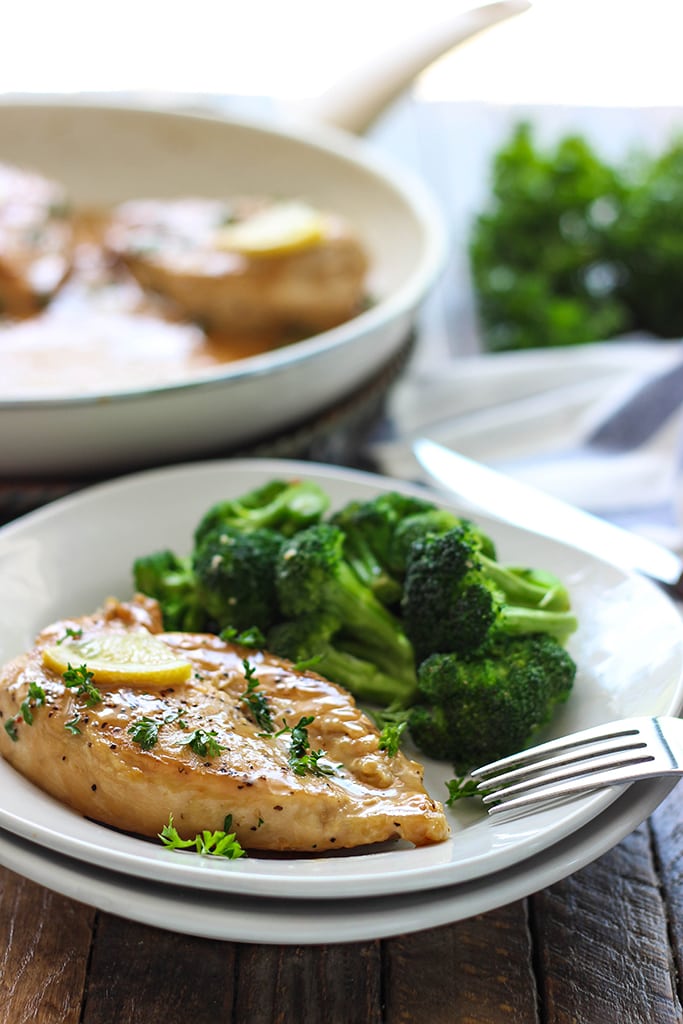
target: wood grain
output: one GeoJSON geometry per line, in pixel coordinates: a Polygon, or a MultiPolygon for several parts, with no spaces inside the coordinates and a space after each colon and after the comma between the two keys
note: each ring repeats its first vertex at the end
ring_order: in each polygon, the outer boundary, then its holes
{"type": "Polygon", "coordinates": [[[237,994],[234,1019],[235,1024],[356,1024],[381,1024],[380,957],[380,943],[371,942],[316,947],[302,946],[279,947],[246,945],[238,947],[237,972],[237,994]]]}
{"type": "Polygon", "coordinates": [[[0,867],[0,1024],[78,1024],[80,1019],[95,911],[48,890],[5,869],[0,867]]]}
{"type": "Polygon", "coordinates": [[[531,942],[527,921],[526,902],[518,901],[498,911],[478,916],[469,920],[387,941],[385,945],[385,964],[386,1024],[521,1024],[533,1024],[536,1020],[536,990],[531,968],[531,942]]]}
{"type": "Polygon", "coordinates": [[[550,1024],[671,1024],[681,1021],[673,980],[664,910],[647,827],[643,825],[603,858],[533,898],[532,923],[538,944],[536,959],[544,1021],[550,1024]]]}
{"type": "Polygon", "coordinates": [[[95,933],[82,1024],[223,1024],[231,1024],[234,994],[234,949],[232,945],[156,929],[100,912],[95,933]]]}
{"type": "MultiPolygon", "coordinates": [[[[679,783],[668,797],[653,814],[650,820],[654,853],[664,904],[671,954],[676,972],[677,982],[676,998],[679,1006],[683,1001],[683,899],[683,783],[679,783]]],[[[683,1010],[680,1017],[683,1021],[683,1010]]]]}

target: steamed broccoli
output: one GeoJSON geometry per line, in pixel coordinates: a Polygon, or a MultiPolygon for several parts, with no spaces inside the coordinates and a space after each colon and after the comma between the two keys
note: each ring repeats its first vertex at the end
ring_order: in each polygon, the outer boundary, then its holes
{"type": "Polygon", "coordinates": [[[566,593],[552,576],[544,589],[539,576],[526,579],[520,570],[509,570],[481,553],[477,536],[465,525],[439,535],[430,535],[412,546],[405,579],[402,612],[406,632],[414,647],[418,662],[432,654],[456,652],[462,655],[474,653],[496,634],[547,633],[564,642],[577,626],[576,618],[565,606],[566,593]]]}
{"type": "Polygon", "coordinates": [[[415,679],[413,674],[407,682],[385,674],[373,663],[348,652],[338,645],[339,623],[334,617],[323,613],[280,623],[273,627],[267,637],[268,647],[272,652],[293,662],[302,670],[308,668],[345,687],[359,700],[374,704],[383,705],[402,699],[409,704],[415,697],[415,679]]]}
{"type": "Polygon", "coordinates": [[[205,514],[196,528],[194,537],[195,545],[199,544],[205,535],[214,529],[233,525],[244,532],[254,529],[268,528],[276,530],[285,537],[310,524],[320,521],[329,507],[330,497],[313,481],[290,481],[274,480],[237,498],[215,504],[205,514]]]}
{"type": "Polygon", "coordinates": [[[167,548],[136,559],[133,565],[133,576],[136,590],[156,599],[159,603],[165,629],[173,631],[203,631],[207,625],[207,617],[198,599],[195,580],[190,560],[181,558],[167,548]]]}
{"type": "Polygon", "coordinates": [[[382,672],[396,679],[401,692],[415,687],[415,672],[413,651],[398,619],[387,610],[358,578],[344,557],[344,532],[332,523],[320,523],[300,531],[281,547],[276,569],[276,586],[280,610],[285,619],[297,619],[323,613],[340,623],[335,642],[342,642],[345,650],[363,660],[371,661],[382,672]]]}
{"type": "Polygon", "coordinates": [[[277,617],[277,598],[275,584],[275,563],[284,539],[278,532],[264,528],[243,532],[240,527],[224,525],[204,533],[193,551],[192,560],[198,601],[219,631],[231,626],[240,632],[255,627],[263,632],[268,630],[277,617]]]}
{"type": "Polygon", "coordinates": [[[493,560],[497,559],[494,542],[471,521],[456,515],[448,510],[434,506],[427,510],[407,516],[396,525],[389,553],[389,563],[393,571],[401,577],[405,575],[414,545],[424,542],[429,536],[443,534],[454,528],[461,528],[466,531],[470,541],[478,552],[493,560]]]}
{"type": "Polygon", "coordinates": [[[560,642],[546,633],[514,637],[499,635],[477,655],[464,658],[452,653],[433,654],[422,663],[418,671],[419,702],[408,713],[409,730],[416,745],[431,757],[450,761],[458,771],[464,771],[520,750],[542,726],[548,723],[557,704],[567,699],[574,683],[576,664],[560,642]]]}
{"type": "Polygon", "coordinates": [[[371,589],[374,594],[384,605],[391,606],[400,600],[402,589],[400,582],[390,574],[387,567],[384,549],[384,537],[378,545],[375,536],[376,530],[371,511],[374,503],[355,501],[349,503],[332,517],[330,522],[342,529],[344,536],[344,556],[362,583],[371,589]]]}

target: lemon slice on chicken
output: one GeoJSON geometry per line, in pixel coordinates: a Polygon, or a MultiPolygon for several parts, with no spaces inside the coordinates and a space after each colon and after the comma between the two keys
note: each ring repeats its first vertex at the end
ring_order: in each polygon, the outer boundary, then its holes
{"type": "Polygon", "coordinates": [[[323,238],[325,227],[325,219],[322,213],[306,203],[295,200],[277,203],[256,213],[242,221],[224,226],[217,232],[214,240],[216,248],[235,251],[251,256],[278,256],[319,244],[323,238]]]}
{"type": "Polygon", "coordinates": [[[93,636],[71,637],[43,649],[43,660],[48,667],[60,673],[84,664],[92,675],[94,682],[113,685],[144,686],[164,686],[187,681],[192,671],[191,663],[174,652],[162,640],[146,632],[112,632],[100,632],[93,636]]]}

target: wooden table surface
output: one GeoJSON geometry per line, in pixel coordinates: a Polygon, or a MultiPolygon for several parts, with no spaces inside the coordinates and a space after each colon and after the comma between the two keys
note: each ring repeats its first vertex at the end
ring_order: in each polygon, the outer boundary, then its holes
{"type": "MultiPolygon", "coordinates": [[[[407,914],[404,934],[385,939],[324,946],[254,944],[215,941],[178,934],[127,920],[125,905],[117,916],[74,901],[0,867],[0,1024],[318,1024],[513,1024],[666,1024],[683,1021],[681,977],[683,960],[683,788],[678,786],[642,825],[610,851],[563,880],[522,900],[464,921],[414,933],[407,914]]],[[[413,104],[379,127],[378,138],[408,162],[428,160],[441,201],[458,182],[446,179],[455,164],[434,159],[444,138],[445,111],[416,112],[413,104]]],[[[442,283],[431,300],[421,329],[421,359],[469,345],[464,308],[442,283]]],[[[0,522],[5,522],[88,481],[0,480],[0,522]]],[[[342,461],[351,461],[341,445],[342,461]]]]}

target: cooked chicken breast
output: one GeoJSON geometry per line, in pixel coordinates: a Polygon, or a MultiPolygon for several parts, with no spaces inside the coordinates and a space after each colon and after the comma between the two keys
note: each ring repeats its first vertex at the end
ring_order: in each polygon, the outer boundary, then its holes
{"type": "Polygon", "coordinates": [[[240,844],[252,850],[319,851],[362,846],[400,837],[417,845],[441,841],[449,834],[443,808],[424,790],[421,766],[399,753],[393,757],[378,748],[378,730],[343,689],[312,672],[298,673],[291,664],[266,653],[231,645],[212,635],[162,633],[158,606],[148,598],[139,597],[125,605],[112,600],[96,615],[54,623],[40,634],[33,649],[10,662],[0,673],[0,753],[35,784],[90,818],[135,833],[155,837],[172,816],[179,833],[188,839],[204,829],[222,829],[228,813],[240,844]],[[187,681],[166,686],[98,685],[95,700],[66,685],[64,675],[47,667],[43,652],[74,633],[94,642],[127,631],[148,631],[192,664],[192,672],[187,681]],[[306,728],[311,751],[319,754],[319,774],[292,761],[293,729],[307,716],[314,716],[306,728]],[[268,733],[244,697],[252,676],[259,693],[265,697],[274,728],[268,733]],[[143,719],[154,724],[156,741],[145,750],[139,730],[143,719]],[[207,751],[188,742],[200,730],[214,741],[207,751]]]}
{"type": "Polygon", "coordinates": [[[126,202],[115,210],[105,237],[106,246],[121,258],[143,288],[154,291],[174,302],[180,313],[205,326],[210,332],[233,334],[252,332],[299,336],[330,328],[356,315],[362,309],[368,260],[360,242],[340,217],[311,210],[307,227],[299,224],[287,240],[286,211],[284,232],[269,249],[267,243],[256,249],[240,244],[239,235],[245,227],[258,227],[254,219],[277,213],[277,202],[255,199],[239,199],[229,204],[217,200],[183,199],[167,201],[146,200],[126,202]]]}
{"type": "Polygon", "coordinates": [[[32,315],[43,308],[68,275],[72,259],[73,229],[67,215],[66,196],[63,187],[38,174],[0,163],[0,315],[21,318],[32,315]]]}

